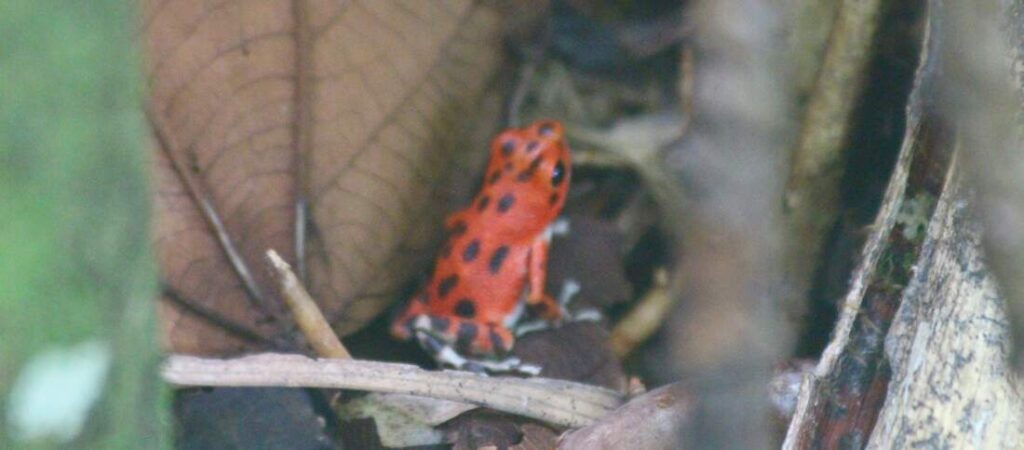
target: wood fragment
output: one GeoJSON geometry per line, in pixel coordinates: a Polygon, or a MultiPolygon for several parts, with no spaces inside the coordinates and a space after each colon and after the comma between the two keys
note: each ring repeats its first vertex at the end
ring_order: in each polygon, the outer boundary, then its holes
{"type": "Polygon", "coordinates": [[[679,291],[668,288],[669,277],[665,269],[659,269],[655,274],[654,285],[620,321],[615,325],[610,337],[610,344],[614,353],[621,358],[627,355],[634,349],[657,331],[664,322],[679,296],[674,294],[679,291]]]}

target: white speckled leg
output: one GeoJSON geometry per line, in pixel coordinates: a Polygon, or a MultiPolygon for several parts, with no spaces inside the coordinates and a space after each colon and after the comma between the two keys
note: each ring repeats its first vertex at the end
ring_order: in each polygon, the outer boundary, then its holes
{"type": "Polygon", "coordinates": [[[564,217],[560,217],[550,224],[552,225],[549,226],[551,235],[563,236],[568,234],[570,230],[570,223],[569,219],[564,217]]]}
{"type": "Polygon", "coordinates": [[[519,358],[511,357],[498,360],[469,358],[460,354],[450,345],[437,336],[429,326],[429,319],[423,321],[418,318],[414,324],[414,332],[419,343],[439,364],[484,375],[491,373],[513,373],[534,376],[540,373],[541,367],[530,364],[524,364],[519,358]]]}

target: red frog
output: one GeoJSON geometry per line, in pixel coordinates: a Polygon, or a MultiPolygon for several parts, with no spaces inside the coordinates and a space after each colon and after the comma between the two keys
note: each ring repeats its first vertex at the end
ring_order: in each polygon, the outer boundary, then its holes
{"type": "Polygon", "coordinates": [[[513,328],[526,306],[544,322],[551,324],[560,322],[566,314],[563,305],[544,292],[549,245],[556,221],[565,201],[570,178],[570,154],[563,137],[563,126],[557,121],[539,121],[525,128],[505,130],[496,137],[491,146],[491,155],[480,191],[469,206],[450,215],[446,220],[447,240],[436,259],[433,275],[392,324],[391,333],[402,340],[414,337],[441,363],[476,371],[514,371],[535,374],[540,368],[519,363],[514,357],[496,361],[511,349],[514,342],[513,328]],[[483,358],[470,359],[461,355],[483,358]]]}

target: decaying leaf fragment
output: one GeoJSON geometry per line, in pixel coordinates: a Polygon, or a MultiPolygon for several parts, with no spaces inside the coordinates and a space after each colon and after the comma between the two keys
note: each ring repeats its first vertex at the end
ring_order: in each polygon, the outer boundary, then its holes
{"type": "Polygon", "coordinates": [[[251,1],[145,0],[140,34],[147,57],[148,111],[156,140],[155,240],[165,291],[161,304],[166,342],[176,352],[219,354],[290,344],[274,340],[288,323],[261,260],[266,249],[274,248],[305,277],[313,295],[340,334],[350,333],[378,313],[430,253],[448,192],[443,187],[453,166],[475,160],[459,155],[484,147],[482,142],[470,142],[466,130],[487,129],[497,115],[489,113],[487,85],[502,65],[501,16],[492,3],[461,0],[431,2],[298,0],[271,2],[251,1]]]}

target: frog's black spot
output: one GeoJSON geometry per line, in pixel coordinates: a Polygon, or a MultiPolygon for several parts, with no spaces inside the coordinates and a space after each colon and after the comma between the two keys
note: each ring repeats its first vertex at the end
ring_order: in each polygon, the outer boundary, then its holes
{"type": "Polygon", "coordinates": [[[500,270],[507,255],[509,251],[509,246],[502,245],[495,250],[488,262],[488,267],[489,271],[493,274],[497,274],[500,270]]]}
{"type": "Polygon", "coordinates": [[[489,204],[490,198],[489,196],[485,195],[480,198],[480,199],[477,204],[477,210],[482,212],[486,209],[489,204]]]}
{"type": "Polygon", "coordinates": [[[545,122],[538,128],[538,133],[543,136],[548,137],[552,135],[554,130],[554,125],[549,122],[545,122]]]}
{"type": "Polygon", "coordinates": [[[456,341],[455,345],[456,349],[462,352],[468,352],[479,331],[476,324],[467,322],[461,322],[456,335],[456,341]]]}
{"type": "Polygon", "coordinates": [[[476,259],[479,253],[480,249],[480,243],[479,239],[474,239],[466,246],[462,254],[463,260],[466,262],[471,262],[476,259]]]}
{"type": "Polygon", "coordinates": [[[505,213],[514,205],[515,201],[515,197],[512,193],[507,193],[501,197],[498,201],[497,206],[497,211],[500,213],[505,213]]]}
{"type": "Polygon", "coordinates": [[[538,157],[531,161],[531,162],[529,166],[528,165],[528,170],[533,171],[537,170],[542,161],[542,157],[538,157]]]}
{"type": "Polygon", "coordinates": [[[526,147],[526,152],[531,153],[537,149],[540,143],[534,140],[529,142],[526,147]]]}
{"type": "Polygon", "coordinates": [[[562,161],[558,161],[553,169],[551,181],[553,186],[557,186],[562,183],[565,177],[565,167],[562,161]]]}
{"type": "Polygon", "coordinates": [[[555,205],[558,201],[560,197],[558,193],[552,193],[549,197],[548,201],[551,206],[555,205]]]}
{"type": "Polygon", "coordinates": [[[515,147],[515,143],[511,140],[505,140],[501,146],[501,150],[504,156],[509,156],[513,152],[515,147]]]}
{"type": "Polygon", "coordinates": [[[454,308],[454,313],[459,316],[464,318],[471,319],[476,316],[476,310],[475,303],[472,299],[468,298],[461,298],[457,303],[454,308]]]}
{"type": "Polygon", "coordinates": [[[517,174],[516,180],[520,182],[525,182],[529,180],[534,174],[542,161],[542,157],[537,157],[532,161],[528,167],[517,174]]]}
{"type": "Polygon", "coordinates": [[[512,171],[514,167],[512,163],[510,162],[506,162],[503,167],[504,171],[508,172],[512,171]]]}
{"type": "Polygon", "coordinates": [[[489,338],[493,351],[500,354],[508,351],[507,344],[501,337],[494,329],[494,325],[489,325],[489,338]]]}
{"type": "Polygon", "coordinates": [[[488,182],[489,185],[493,185],[497,183],[500,179],[501,177],[501,173],[499,170],[495,170],[489,177],[488,182]]]}
{"type": "Polygon", "coordinates": [[[431,315],[429,316],[430,324],[431,329],[440,332],[447,332],[450,326],[450,319],[431,315]]]}
{"type": "Polygon", "coordinates": [[[452,225],[448,230],[449,237],[456,237],[460,236],[465,233],[467,229],[467,224],[463,221],[459,220],[452,225]]]}
{"type": "Polygon", "coordinates": [[[443,298],[447,296],[450,292],[457,284],[459,280],[459,276],[456,274],[451,274],[444,278],[438,283],[437,294],[439,298],[443,298]]]}

